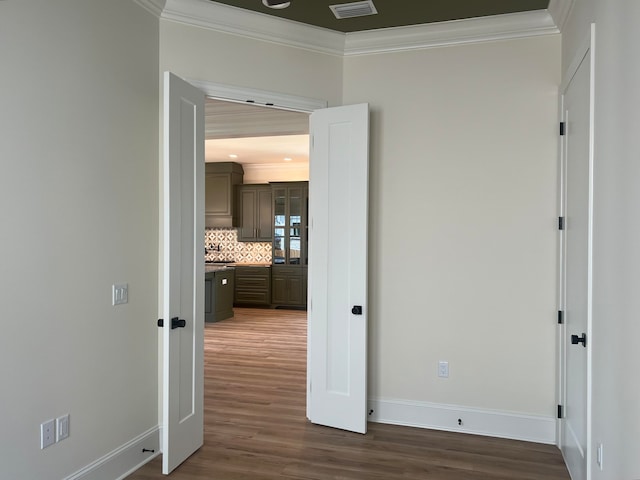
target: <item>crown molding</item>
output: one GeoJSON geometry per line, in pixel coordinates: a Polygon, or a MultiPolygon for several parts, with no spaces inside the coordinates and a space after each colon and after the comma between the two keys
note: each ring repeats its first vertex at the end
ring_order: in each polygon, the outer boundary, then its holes
{"type": "Polygon", "coordinates": [[[536,11],[508,14],[428,24],[350,33],[346,37],[344,56],[402,51],[510,39],[560,33],[549,13],[545,10],[536,11]]]}
{"type": "Polygon", "coordinates": [[[548,10],[559,30],[562,31],[564,28],[566,21],[573,6],[575,0],[550,0],[548,10]]]}
{"type": "Polygon", "coordinates": [[[167,0],[161,18],[189,25],[193,25],[212,30],[251,38],[283,45],[296,47],[321,53],[342,56],[344,51],[344,43],[345,37],[343,33],[304,24],[264,14],[205,0],[167,0]]]}
{"type": "Polygon", "coordinates": [[[146,10],[152,14],[156,17],[160,17],[165,7],[165,0],[134,0],[134,4],[135,3],[146,10]]]}
{"type": "Polygon", "coordinates": [[[302,163],[283,163],[264,163],[244,164],[243,168],[253,171],[258,172],[283,171],[289,171],[308,172],[309,168],[308,162],[302,163]]]}
{"type": "MultiPolygon", "coordinates": [[[[348,56],[400,51],[519,38],[560,33],[557,21],[566,19],[572,0],[551,0],[550,9],[419,25],[355,32],[346,34],[304,24],[205,0],[167,0],[160,18],[167,20],[221,32],[337,56],[348,56]]],[[[163,0],[134,0],[138,3],[160,2],[163,0]]]]}

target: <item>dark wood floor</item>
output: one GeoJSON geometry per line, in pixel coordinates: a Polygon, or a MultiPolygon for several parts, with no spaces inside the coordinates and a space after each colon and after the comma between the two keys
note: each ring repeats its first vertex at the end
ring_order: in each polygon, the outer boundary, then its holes
{"type": "MultiPolygon", "coordinates": [[[[168,477],[175,480],[219,479],[224,480],[256,479],[423,480],[570,480],[559,451],[553,446],[469,435],[371,423],[367,435],[361,435],[309,424],[305,417],[306,361],[306,311],[235,309],[235,318],[205,326],[205,427],[204,446],[168,477]]],[[[162,479],[160,458],[156,458],[131,476],[127,480],[162,479]]]]}

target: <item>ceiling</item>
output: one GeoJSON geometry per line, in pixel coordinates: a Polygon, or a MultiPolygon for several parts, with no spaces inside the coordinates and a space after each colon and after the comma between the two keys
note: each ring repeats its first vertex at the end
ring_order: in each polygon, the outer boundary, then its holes
{"type": "Polygon", "coordinates": [[[205,105],[205,161],[210,162],[226,162],[231,161],[245,165],[257,165],[274,164],[291,165],[308,163],[309,139],[308,135],[309,121],[308,114],[246,104],[218,100],[207,98],[205,105]]]}
{"type": "Polygon", "coordinates": [[[512,13],[548,9],[549,0],[372,0],[378,14],[337,20],[328,6],[339,4],[350,3],[354,0],[290,0],[290,6],[284,9],[274,9],[264,6],[261,0],[217,0],[211,3],[224,4],[332,30],[345,33],[392,27],[396,27],[464,19],[512,13]]]}

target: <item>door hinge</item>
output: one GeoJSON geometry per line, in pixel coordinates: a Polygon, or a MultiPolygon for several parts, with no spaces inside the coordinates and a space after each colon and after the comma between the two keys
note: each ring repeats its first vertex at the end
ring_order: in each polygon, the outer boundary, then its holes
{"type": "Polygon", "coordinates": [[[562,420],[564,412],[563,411],[563,406],[561,405],[557,405],[557,418],[562,420]]]}
{"type": "Polygon", "coordinates": [[[558,229],[562,231],[563,229],[564,231],[564,217],[560,216],[562,217],[558,217],[558,229]]]}
{"type": "Polygon", "coordinates": [[[559,131],[560,136],[564,136],[565,134],[565,122],[560,122],[559,131]]]}
{"type": "Polygon", "coordinates": [[[564,322],[564,320],[563,311],[559,310],[558,312],[557,321],[558,324],[563,324],[564,322]]]}

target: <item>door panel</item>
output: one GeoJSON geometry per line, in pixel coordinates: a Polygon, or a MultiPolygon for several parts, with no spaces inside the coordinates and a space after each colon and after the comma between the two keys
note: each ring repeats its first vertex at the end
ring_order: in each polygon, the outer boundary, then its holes
{"type": "Polygon", "coordinates": [[[563,339],[564,417],[561,421],[561,449],[573,480],[587,479],[589,466],[589,421],[588,412],[590,397],[590,379],[589,368],[590,350],[592,250],[592,185],[593,163],[592,134],[592,48],[589,49],[579,63],[563,95],[563,115],[566,128],[563,143],[564,174],[563,179],[563,196],[565,223],[563,236],[564,250],[564,330],[563,339]],[[572,336],[580,337],[586,335],[586,346],[581,343],[572,343],[572,336]]]}
{"type": "Polygon", "coordinates": [[[167,475],[203,444],[203,387],[204,269],[203,255],[204,249],[204,95],[198,89],[166,71],[164,78],[164,120],[163,203],[163,389],[163,473],[167,475]],[[184,319],[184,328],[172,328],[172,318],[184,319]]]}
{"type": "Polygon", "coordinates": [[[257,219],[257,230],[258,228],[257,240],[262,241],[272,241],[273,234],[272,201],[272,195],[271,188],[257,189],[257,205],[256,209],[257,219]]]}
{"type": "Polygon", "coordinates": [[[308,396],[307,409],[309,419],[314,423],[362,433],[366,433],[367,423],[366,405],[367,401],[367,257],[368,191],[368,105],[363,104],[318,110],[310,116],[310,128],[312,139],[310,167],[309,204],[310,228],[309,259],[308,396]],[[361,314],[353,314],[351,308],[356,305],[361,307],[361,314]]]}

